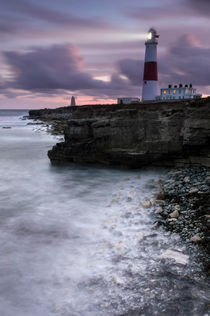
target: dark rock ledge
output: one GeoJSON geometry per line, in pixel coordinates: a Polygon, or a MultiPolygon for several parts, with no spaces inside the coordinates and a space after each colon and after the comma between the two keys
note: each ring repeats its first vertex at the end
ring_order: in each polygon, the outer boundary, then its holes
{"type": "Polygon", "coordinates": [[[177,102],[143,104],[135,105],[113,105],[105,106],[101,105],[91,106],[71,107],[51,110],[30,111],[30,117],[57,122],[57,127],[61,124],[64,129],[65,142],[56,144],[48,154],[51,161],[63,161],[87,163],[98,163],[136,168],[149,164],[172,165],[198,164],[210,166],[210,98],[200,100],[177,102]]]}

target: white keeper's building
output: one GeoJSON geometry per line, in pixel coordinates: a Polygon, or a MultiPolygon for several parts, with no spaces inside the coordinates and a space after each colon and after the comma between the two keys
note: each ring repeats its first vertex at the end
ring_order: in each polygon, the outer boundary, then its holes
{"type": "Polygon", "coordinates": [[[173,100],[190,99],[194,99],[201,98],[202,96],[201,94],[197,94],[195,88],[193,88],[192,84],[186,85],[179,84],[179,86],[175,85],[174,86],[170,85],[168,85],[168,88],[161,89],[160,92],[160,96],[157,97],[157,100],[173,100]]]}

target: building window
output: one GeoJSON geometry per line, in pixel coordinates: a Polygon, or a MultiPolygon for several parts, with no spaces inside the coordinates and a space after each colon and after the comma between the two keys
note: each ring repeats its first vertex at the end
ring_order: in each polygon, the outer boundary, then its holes
{"type": "Polygon", "coordinates": [[[169,94],[171,94],[171,90],[169,90],[169,94]]]}
{"type": "Polygon", "coordinates": [[[176,89],[174,89],[173,92],[173,94],[176,94],[176,89]]]}
{"type": "Polygon", "coordinates": [[[168,93],[166,92],[168,91],[164,90],[164,94],[168,93]]]}

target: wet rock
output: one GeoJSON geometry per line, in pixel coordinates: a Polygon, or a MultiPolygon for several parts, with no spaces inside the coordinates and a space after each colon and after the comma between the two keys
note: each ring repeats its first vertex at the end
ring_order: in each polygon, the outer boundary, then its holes
{"type": "Polygon", "coordinates": [[[189,260],[189,256],[186,255],[181,252],[173,250],[167,249],[167,250],[162,252],[160,256],[161,259],[172,259],[177,263],[184,265],[188,264],[189,260]]]}
{"type": "Polygon", "coordinates": [[[141,242],[144,238],[144,235],[141,233],[138,235],[137,242],[141,242]]]}
{"type": "MultiPolygon", "coordinates": [[[[177,168],[168,173],[168,174],[161,185],[161,189],[164,189],[166,197],[161,205],[163,212],[159,214],[164,220],[158,222],[162,225],[166,227],[166,229],[180,234],[181,238],[187,242],[191,241],[192,244],[196,244],[201,254],[200,256],[206,258],[210,254],[209,239],[209,217],[208,212],[210,204],[210,195],[209,193],[210,189],[207,178],[208,179],[210,170],[208,167],[194,166],[183,168],[177,168]],[[191,182],[188,182],[189,178],[191,182]]],[[[202,259],[208,271],[208,261],[202,259]]]]}
{"type": "Polygon", "coordinates": [[[179,211],[176,209],[171,213],[168,215],[172,218],[178,218],[179,216],[179,211]]]}
{"type": "Polygon", "coordinates": [[[193,236],[190,240],[192,242],[197,243],[202,241],[202,238],[201,238],[199,233],[197,233],[197,234],[193,236]]]}
{"type": "Polygon", "coordinates": [[[199,189],[197,188],[192,188],[189,192],[189,194],[193,194],[198,193],[199,189]]]}
{"type": "Polygon", "coordinates": [[[155,210],[155,214],[161,214],[163,212],[163,208],[162,207],[159,207],[155,210]]]}
{"type": "Polygon", "coordinates": [[[186,183],[189,183],[190,182],[190,178],[191,177],[187,176],[182,180],[186,183]]]}
{"type": "Polygon", "coordinates": [[[165,201],[163,200],[155,200],[156,204],[163,205],[164,205],[165,201]]]}
{"type": "Polygon", "coordinates": [[[162,189],[161,189],[156,196],[156,200],[164,200],[165,198],[165,191],[162,189]]]}
{"type": "Polygon", "coordinates": [[[151,184],[155,182],[155,180],[154,179],[150,179],[146,182],[149,184],[151,184]]]}
{"type": "Polygon", "coordinates": [[[150,208],[152,206],[152,202],[148,200],[148,201],[143,202],[142,205],[144,208],[150,208]]]}
{"type": "Polygon", "coordinates": [[[176,222],[177,220],[177,218],[172,218],[168,219],[168,222],[176,222]]]}

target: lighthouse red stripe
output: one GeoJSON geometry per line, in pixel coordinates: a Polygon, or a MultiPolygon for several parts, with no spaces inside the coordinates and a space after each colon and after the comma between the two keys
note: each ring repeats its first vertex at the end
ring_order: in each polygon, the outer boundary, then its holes
{"type": "Polygon", "coordinates": [[[147,81],[157,81],[158,79],[157,62],[145,62],[144,67],[144,80],[147,81]]]}

